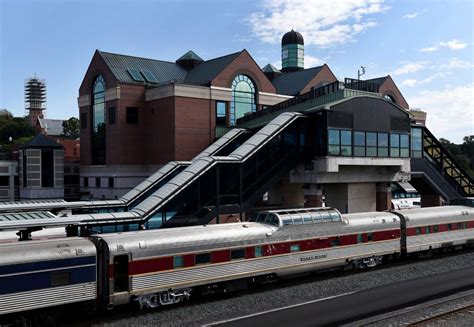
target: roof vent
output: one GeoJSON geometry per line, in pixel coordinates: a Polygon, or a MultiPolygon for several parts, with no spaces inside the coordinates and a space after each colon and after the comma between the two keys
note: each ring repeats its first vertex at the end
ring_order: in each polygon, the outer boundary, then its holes
{"type": "Polygon", "coordinates": [[[204,60],[191,50],[190,50],[182,56],[178,59],[177,58],[176,63],[184,68],[184,69],[189,70],[193,69],[195,67],[204,61],[204,60]]]}

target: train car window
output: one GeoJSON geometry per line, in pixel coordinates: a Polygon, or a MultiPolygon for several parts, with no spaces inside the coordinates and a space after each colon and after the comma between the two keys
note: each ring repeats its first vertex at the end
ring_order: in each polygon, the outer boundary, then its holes
{"type": "Polygon", "coordinates": [[[357,243],[362,243],[363,241],[363,239],[362,234],[358,234],[357,237],[357,243]]]}
{"type": "Polygon", "coordinates": [[[367,241],[369,242],[373,241],[373,234],[371,233],[367,233],[367,241]]]}
{"type": "Polygon", "coordinates": [[[425,228],[425,234],[430,234],[430,227],[428,226],[426,227],[425,228]]]}
{"type": "Polygon", "coordinates": [[[331,220],[331,221],[336,222],[341,220],[339,214],[335,212],[330,212],[331,220]]]}
{"type": "Polygon", "coordinates": [[[305,224],[308,223],[312,223],[313,221],[310,213],[308,212],[304,212],[306,213],[302,213],[301,215],[303,219],[303,221],[305,224]]]}
{"type": "Polygon", "coordinates": [[[462,229],[462,224],[461,223],[457,223],[457,227],[458,231],[460,229],[462,229]]]}
{"type": "Polygon", "coordinates": [[[291,245],[290,248],[290,252],[296,252],[300,251],[300,247],[299,244],[293,244],[295,245],[291,245]]]}
{"type": "Polygon", "coordinates": [[[266,218],[265,223],[271,224],[272,225],[279,226],[279,221],[275,214],[269,214],[266,218]]]}
{"type": "Polygon", "coordinates": [[[231,250],[231,260],[235,260],[244,259],[245,257],[245,250],[243,249],[233,249],[235,250],[231,250]]]}
{"type": "Polygon", "coordinates": [[[313,221],[313,222],[317,223],[321,223],[322,222],[322,218],[320,213],[318,212],[312,212],[311,214],[313,221]]]}
{"type": "Polygon", "coordinates": [[[174,256],[173,259],[173,265],[174,269],[181,268],[183,268],[184,265],[183,260],[183,256],[174,256]]]}
{"type": "Polygon", "coordinates": [[[195,264],[197,265],[202,264],[206,264],[211,262],[211,254],[209,253],[203,253],[199,254],[196,254],[195,257],[195,264]]]}
{"type": "Polygon", "coordinates": [[[322,218],[323,222],[331,222],[331,217],[329,213],[330,212],[324,212],[324,211],[320,213],[322,218]]]}
{"type": "Polygon", "coordinates": [[[439,229],[438,225],[434,225],[436,226],[433,226],[433,232],[436,233],[440,230],[439,229]]]}
{"type": "Polygon", "coordinates": [[[466,229],[468,228],[468,223],[467,222],[463,222],[463,228],[466,229]]]}
{"type": "Polygon", "coordinates": [[[261,213],[257,216],[257,220],[255,221],[260,222],[265,222],[266,216],[267,218],[267,213],[261,213]]]}
{"type": "Polygon", "coordinates": [[[451,231],[452,229],[452,225],[450,224],[447,225],[448,231],[451,231]]]}
{"type": "Polygon", "coordinates": [[[338,246],[340,245],[340,241],[338,236],[336,239],[332,240],[331,241],[331,247],[338,246]]]}
{"type": "Polygon", "coordinates": [[[284,218],[283,221],[283,225],[292,225],[292,221],[291,218],[284,218]]]}
{"type": "Polygon", "coordinates": [[[416,227],[416,235],[420,235],[421,233],[421,228],[420,227],[416,227]]]}
{"type": "Polygon", "coordinates": [[[303,221],[302,217],[298,214],[292,214],[291,216],[293,219],[293,224],[297,225],[302,224],[303,224],[303,221]]]}
{"type": "Polygon", "coordinates": [[[261,257],[262,255],[262,247],[260,246],[256,246],[255,249],[255,257],[261,257]]]}
{"type": "Polygon", "coordinates": [[[70,283],[71,277],[71,273],[69,272],[53,272],[51,275],[51,286],[60,286],[69,285],[70,283]]]}

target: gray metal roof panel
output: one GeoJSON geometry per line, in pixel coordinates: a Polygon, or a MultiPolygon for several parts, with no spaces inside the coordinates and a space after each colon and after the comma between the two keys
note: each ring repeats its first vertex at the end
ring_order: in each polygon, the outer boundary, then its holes
{"type": "Polygon", "coordinates": [[[120,81],[125,83],[142,84],[147,84],[156,85],[152,83],[136,82],[127,71],[127,69],[135,69],[139,71],[146,70],[152,72],[155,76],[159,84],[167,83],[173,81],[182,82],[186,75],[187,71],[176,63],[152,59],[130,56],[99,51],[99,53],[109,67],[116,78],[120,81]]]}
{"type": "Polygon", "coordinates": [[[278,76],[272,80],[272,82],[276,89],[278,94],[291,95],[293,96],[299,94],[303,89],[321,70],[324,66],[320,66],[293,72],[285,73],[278,76]]]}
{"type": "Polygon", "coordinates": [[[48,119],[38,118],[41,128],[43,128],[47,134],[48,135],[60,136],[63,132],[63,120],[52,119],[48,119]]]}
{"type": "Polygon", "coordinates": [[[215,76],[216,76],[243,52],[241,51],[235,53],[205,61],[201,63],[191,70],[189,71],[184,80],[185,84],[186,83],[201,85],[206,85],[210,83],[215,76]]]}
{"type": "Polygon", "coordinates": [[[35,136],[32,140],[25,144],[20,147],[21,149],[28,148],[54,148],[61,149],[64,147],[63,146],[53,140],[49,138],[43,134],[40,133],[35,136]]]}

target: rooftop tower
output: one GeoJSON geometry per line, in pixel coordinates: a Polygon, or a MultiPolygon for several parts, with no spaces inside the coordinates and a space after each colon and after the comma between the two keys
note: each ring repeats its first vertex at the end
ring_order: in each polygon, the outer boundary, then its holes
{"type": "Polygon", "coordinates": [[[285,72],[296,71],[304,69],[304,40],[301,34],[297,32],[292,29],[292,30],[286,33],[282,38],[282,43],[281,41],[282,49],[282,71],[285,72]]]}
{"type": "Polygon", "coordinates": [[[28,120],[32,126],[35,126],[38,118],[43,118],[43,111],[46,110],[46,84],[45,80],[40,79],[36,77],[29,78],[25,80],[25,110],[28,117],[28,120]]]}

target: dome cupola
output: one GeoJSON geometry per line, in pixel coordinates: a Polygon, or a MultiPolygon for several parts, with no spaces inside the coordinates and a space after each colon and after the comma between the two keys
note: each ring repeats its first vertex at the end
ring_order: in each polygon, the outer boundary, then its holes
{"type": "Polygon", "coordinates": [[[299,32],[292,30],[284,34],[281,44],[282,46],[282,71],[284,72],[295,71],[304,69],[304,40],[302,35],[299,32]]]}

